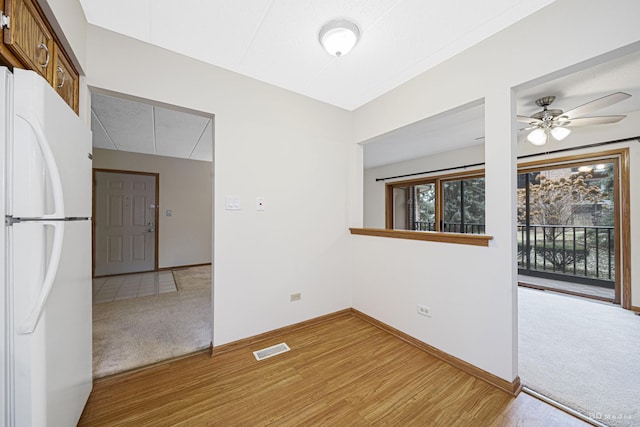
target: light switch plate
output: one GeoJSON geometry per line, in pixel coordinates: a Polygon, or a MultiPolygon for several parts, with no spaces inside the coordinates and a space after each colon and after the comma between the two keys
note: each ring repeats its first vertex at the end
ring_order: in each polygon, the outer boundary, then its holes
{"type": "Polygon", "coordinates": [[[225,203],[225,209],[228,210],[240,210],[241,208],[241,200],[239,196],[226,196],[225,203]]]}
{"type": "Polygon", "coordinates": [[[172,215],[172,210],[167,209],[165,212],[165,214],[167,217],[171,217],[172,215]]]}

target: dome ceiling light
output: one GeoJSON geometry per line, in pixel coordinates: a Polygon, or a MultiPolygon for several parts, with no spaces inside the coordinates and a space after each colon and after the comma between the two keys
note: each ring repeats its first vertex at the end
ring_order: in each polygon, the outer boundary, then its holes
{"type": "Polygon", "coordinates": [[[338,57],[345,55],[355,46],[359,39],[360,35],[359,28],[353,23],[349,21],[341,19],[342,20],[333,20],[324,25],[320,31],[319,36],[320,43],[329,54],[338,57]]]}

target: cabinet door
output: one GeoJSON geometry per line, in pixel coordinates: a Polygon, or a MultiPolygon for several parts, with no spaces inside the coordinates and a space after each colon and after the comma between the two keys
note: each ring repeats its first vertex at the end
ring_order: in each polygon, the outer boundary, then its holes
{"type": "Polygon", "coordinates": [[[5,14],[11,18],[10,28],[4,28],[4,43],[27,67],[41,73],[47,80],[51,82],[51,67],[52,51],[54,43],[52,35],[45,24],[36,7],[33,0],[5,0],[5,14]]]}
{"type": "Polygon", "coordinates": [[[58,93],[73,110],[78,113],[79,76],[71,64],[66,57],[62,49],[56,44],[54,45],[53,66],[53,74],[52,85],[58,93]]]}

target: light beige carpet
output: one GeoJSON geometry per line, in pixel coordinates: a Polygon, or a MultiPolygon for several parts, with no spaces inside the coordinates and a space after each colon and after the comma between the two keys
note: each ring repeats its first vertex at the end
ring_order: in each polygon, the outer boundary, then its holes
{"type": "Polygon", "coordinates": [[[519,288],[519,374],[524,385],[534,390],[609,426],[640,426],[640,316],[616,306],[548,292],[519,288]]]}
{"type": "Polygon", "coordinates": [[[205,266],[173,271],[178,291],[169,293],[93,305],[93,369],[94,377],[101,377],[125,371],[183,355],[209,347],[211,339],[211,266],[205,266]]]}

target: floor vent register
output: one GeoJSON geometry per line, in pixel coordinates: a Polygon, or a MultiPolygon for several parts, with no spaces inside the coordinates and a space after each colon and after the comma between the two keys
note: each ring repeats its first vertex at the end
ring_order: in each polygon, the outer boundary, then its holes
{"type": "Polygon", "coordinates": [[[278,355],[288,351],[290,351],[290,349],[286,343],[282,343],[272,346],[253,352],[255,359],[259,361],[278,355]]]}

